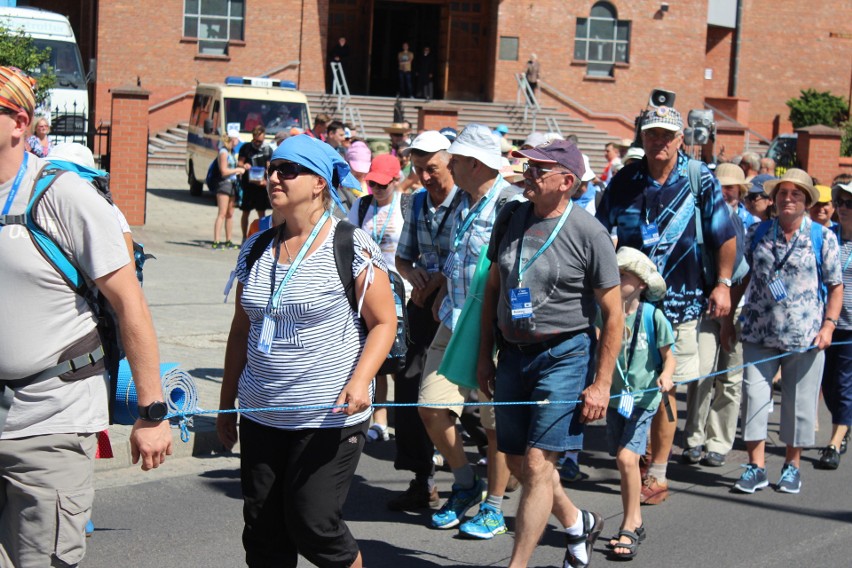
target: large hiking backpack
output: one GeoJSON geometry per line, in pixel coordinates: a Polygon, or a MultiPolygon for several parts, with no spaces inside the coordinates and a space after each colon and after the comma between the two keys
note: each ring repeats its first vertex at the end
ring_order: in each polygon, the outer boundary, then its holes
{"type": "MultiPolygon", "coordinates": [[[[409,333],[408,315],[405,306],[405,290],[401,276],[390,269],[388,273],[393,294],[397,318],[397,330],[394,342],[385,362],[381,366],[377,374],[396,374],[401,372],[404,366],[407,349],[406,339],[409,333]]],[[[337,272],[352,310],[358,313],[358,303],[355,290],[355,281],[352,275],[352,264],[354,260],[354,232],[356,227],[347,221],[339,221],[333,239],[334,258],[337,272]]],[[[253,266],[274,239],[281,227],[275,227],[262,232],[251,246],[246,258],[246,269],[249,273],[253,266]]]]}
{"type": "MultiPolygon", "coordinates": [[[[12,388],[19,388],[38,381],[73,372],[89,366],[95,367],[102,360],[109,375],[110,394],[109,403],[110,424],[112,422],[119,364],[124,355],[116,315],[106,298],[88,283],[84,274],[71,257],[66,255],[59,245],[36,221],[36,210],[42,199],[57,178],[71,171],[95,187],[99,194],[112,206],[112,201],[109,189],[109,176],[107,172],[71,162],[56,160],[44,166],[37,176],[30,198],[23,214],[0,216],[0,226],[11,225],[25,226],[31,235],[31,240],[41,254],[60,275],[69,287],[86,301],[96,321],[100,344],[88,352],[38,373],[4,385],[4,401],[10,405],[11,400],[5,398],[12,394],[12,388]]],[[[137,275],[141,286],[144,261],[153,256],[145,254],[143,245],[134,242],[134,258],[137,275]]],[[[0,407],[3,421],[5,415],[0,407]]]]}

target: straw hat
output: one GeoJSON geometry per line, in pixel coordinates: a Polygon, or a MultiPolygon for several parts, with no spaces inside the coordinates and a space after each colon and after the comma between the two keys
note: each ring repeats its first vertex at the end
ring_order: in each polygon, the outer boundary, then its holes
{"type": "Polygon", "coordinates": [[[721,186],[739,186],[742,192],[744,192],[748,190],[751,184],[746,181],[742,168],[732,163],[723,163],[716,166],[715,174],[721,186]]]}
{"type": "Polygon", "coordinates": [[[644,282],[647,286],[646,290],[642,293],[645,301],[654,302],[661,300],[666,294],[667,287],[665,281],[658,271],[655,264],[643,253],[636,249],[628,247],[621,247],[617,253],[617,261],[619,269],[626,271],[634,275],[644,282]]]}
{"type": "Polygon", "coordinates": [[[764,191],[768,194],[775,200],[775,194],[779,185],[784,182],[790,183],[803,190],[809,197],[811,206],[819,201],[819,191],[814,187],[811,176],[803,170],[796,168],[791,168],[786,171],[781,178],[770,180],[764,182],[764,191]]]}
{"type": "Polygon", "coordinates": [[[406,134],[412,130],[403,123],[393,123],[388,127],[384,127],[383,130],[389,134],[406,134]]]}

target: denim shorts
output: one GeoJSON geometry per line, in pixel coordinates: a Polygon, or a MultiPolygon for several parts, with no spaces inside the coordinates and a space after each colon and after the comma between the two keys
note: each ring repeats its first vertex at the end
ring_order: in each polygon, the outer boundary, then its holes
{"type": "MultiPolygon", "coordinates": [[[[591,383],[590,356],[593,351],[595,341],[589,333],[581,333],[537,355],[527,355],[506,349],[500,351],[497,364],[495,402],[536,401],[577,401],[583,390],[591,383]]],[[[584,425],[579,420],[578,404],[517,405],[496,406],[497,438],[499,450],[509,455],[524,455],[529,446],[556,452],[582,449],[584,425]]]]}
{"type": "Polygon", "coordinates": [[[657,409],[651,411],[641,407],[635,406],[629,420],[618,413],[617,409],[611,407],[607,409],[606,417],[607,437],[610,455],[616,456],[618,449],[622,447],[640,456],[645,455],[650,426],[657,409]]]}

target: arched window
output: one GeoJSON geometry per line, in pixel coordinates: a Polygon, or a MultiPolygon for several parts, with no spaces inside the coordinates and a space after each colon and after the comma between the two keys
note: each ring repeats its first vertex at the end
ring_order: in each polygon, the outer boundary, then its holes
{"type": "Polygon", "coordinates": [[[594,4],[588,18],[577,18],[574,52],[574,60],[588,62],[587,69],[587,75],[609,77],[613,76],[613,70],[616,63],[629,63],[630,21],[618,20],[616,10],[612,4],[603,1],[594,4]]]}

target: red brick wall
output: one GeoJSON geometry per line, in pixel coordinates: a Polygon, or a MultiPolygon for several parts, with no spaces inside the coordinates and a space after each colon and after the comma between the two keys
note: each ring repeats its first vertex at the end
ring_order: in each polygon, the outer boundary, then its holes
{"type": "Polygon", "coordinates": [[[708,26],[707,34],[705,68],[712,70],[712,79],[704,79],[705,97],[727,97],[730,79],[732,48],[734,30],[715,26],[708,26]]]}
{"type": "MultiPolygon", "coordinates": [[[[503,0],[499,6],[499,27],[496,36],[520,36],[519,62],[496,61],[498,81],[495,90],[495,100],[514,101],[516,97],[516,86],[511,74],[522,71],[531,52],[537,53],[542,69],[542,80],[594,111],[620,113],[631,119],[647,102],[651,90],[660,87],[677,92],[676,107],[684,113],[691,108],[699,108],[703,99],[703,71],[705,63],[707,0],[670,1],[670,11],[660,17],[658,0],[613,1],[618,20],[631,20],[630,65],[625,68],[616,68],[614,81],[586,79],[586,65],[572,64],[576,21],[577,17],[588,17],[593,2],[575,0],[542,2],[530,2],[526,0],[503,0]]],[[[542,104],[553,105],[551,100],[542,100],[542,104]]]]}
{"type": "Polygon", "coordinates": [[[744,0],[743,25],[740,55],[738,96],[751,99],[751,128],[770,138],[775,135],[772,124],[776,116],[780,116],[781,132],[792,132],[786,100],[799,96],[801,90],[809,88],[830,92],[846,99],[850,90],[850,61],[852,57],[852,41],[849,37],[852,18],[852,2],[807,2],[768,0],[744,0]],[[846,38],[830,37],[831,32],[845,34],[846,38]]]}
{"type": "Polygon", "coordinates": [[[839,161],[841,134],[839,130],[818,126],[815,126],[797,130],[798,135],[797,146],[797,156],[802,168],[806,170],[811,177],[817,178],[821,184],[829,185],[834,177],[839,173],[839,161]]]}
{"type": "MultiPolygon", "coordinates": [[[[164,0],[153,8],[148,4],[127,0],[115,0],[99,3],[98,48],[97,120],[108,119],[110,110],[108,89],[120,85],[135,84],[138,76],[144,89],[151,91],[150,105],[154,105],[194,88],[196,82],[222,82],[227,75],[258,75],[295,60],[302,61],[299,69],[278,74],[277,77],[296,80],[301,90],[322,90],[324,86],[324,50],[329,0],[268,0],[264,2],[246,2],[245,45],[230,45],[228,59],[214,60],[197,58],[198,46],[194,41],[182,41],[183,27],[183,0],[164,0]],[[304,31],[299,42],[300,16],[304,4],[304,31]]],[[[151,122],[152,129],[188,119],[190,104],[185,101],[154,113],[151,122]]]]}
{"type": "Polygon", "coordinates": [[[147,182],[147,149],[148,127],[147,122],[148,92],[135,87],[113,89],[111,109],[111,129],[110,188],[116,204],[121,209],[130,225],[141,225],[145,223],[145,213],[147,182]]]}

